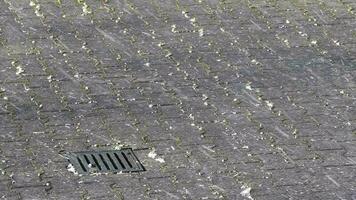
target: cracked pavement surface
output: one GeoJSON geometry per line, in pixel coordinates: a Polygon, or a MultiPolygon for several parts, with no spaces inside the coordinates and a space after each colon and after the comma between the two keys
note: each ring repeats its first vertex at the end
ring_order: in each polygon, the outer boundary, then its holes
{"type": "Polygon", "coordinates": [[[266,0],[262,1],[244,0],[166,0],[72,0],[0,0],[0,197],[4,199],[246,199],[311,199],[356,200],[356,65],[356,0],[266,0]],[[131,146],[147,171],[138,173],[79,176],[72,173],[64,156],[65,152],[92,150],[118,149],[131,146]]]}

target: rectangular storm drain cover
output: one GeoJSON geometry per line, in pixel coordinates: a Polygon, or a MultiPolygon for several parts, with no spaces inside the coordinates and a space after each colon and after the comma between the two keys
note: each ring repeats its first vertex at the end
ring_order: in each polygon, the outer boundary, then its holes
{"type": "Polygon", "coordinates": [[[116,150],[94,151],[89,151],[75,152],[71,153],[69,157],[69,161],[72,165],[77,173],[82,174],[98,173],[115,172],[117,173],[122,172],[135,172],[146,171],[142,165],[137,158],[131,148],[126,149],[116,150]]]}

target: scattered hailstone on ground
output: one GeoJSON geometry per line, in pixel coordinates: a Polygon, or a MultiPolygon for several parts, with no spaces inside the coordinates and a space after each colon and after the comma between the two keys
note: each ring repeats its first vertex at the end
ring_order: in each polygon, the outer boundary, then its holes
{"type": "Polygon", "coordinates": [[[189,114],[189,118],[193,120],[194,120],[194,118],[193,114],[189,114]]]}
{"type": "Polygon", "coordinates": [[[252,59],[254,60],[251,60],[251,64],[252,63],[256,65],[260,64],[261,63],[256,60],[257,59],[252,59]]]}
{"type": "Polygon", "coordinates": [[[312,45],[316,45],[317,43],[317,41],[316,40],[312,40],[311,43],[312,45]]]}
{"type": "Polygon", "coordinates": [[[153,150],[149,152],[148,157],[149,157],[161,163],[165,163],[165,160],[163,158],[157,157],[157,152],[156,154],[155,149],[151,149],[153,150]]]}
{"type": "Polygon", "coordinates": [[[40,12],[40,5],[36,5],[35,9],[35,13],[37,17],[44,17],[43,13],[40,12]]]}
{"type": "Polygon", "coordinates": [[[22,65],[18,65],[16,68],[16,75],[19,75],[23,73],[24,71],[22,67],[20,66],[22,65]]]}
{"type": "Polygon", "coordinates": [[[298,32],[302,37],[306,37],[307,35],[307,34],[300,31],[298,32]]]}
{"type": "Polygon", "coordinates": [[[176,29],[176,25],[174,23],[171,27],[171,32],[176,33],[177,33],[176,29]]]}
{"type": "Polygon", "coordinates": [[[85,3],[83,3],[82,10],[83,11],[83,15],[86,15],[91,14],[91,10],[87,4],[85,3]]]}
{"type": "Polygon", "coordinates": [[[119,142],[118,143],[118,144],[113,147],[115,150],[120,150],[126,147],[128,146],[119,142]]]}
{"type": "Polygon", "coordinates": [[[183,10],[182,12],[182,16],[183,14],[185,18],[189,18],[188,12],[183,10]]]}
{"type": "Polygon", "coordinates": [[[340,42],[337,40],[333,40],[334,44],[338,46],[340,46],[340,42]]]}
{"type": "Polygon", "coordinates": [[[159,42],[158,45],[160,47],[164,46],[166,44],[163,42],[159,42]]]}
{"type": "Polygon", "coordinates": [[[155,160],[161,163],[165,163],[165,160],[162,158],[156,158],[155,160]]]}
{"type": "Polygon", "coordinates": [[[289,40],[287,39],[286,38],[283,42],[288,46],[289,46],[289,40]]]}
{"type": "Polygon", "coordinates": [[[35,2],[31,0],[29,4],[31,7],[35,6],[37,4],[35,2]]]}
{"type": "Polygon", "coordinates": [[[171,54],[173,53],[169,52],[165,55],[165,57],[169,57],[173,55],[171,54]]]}
{"type": "Polygon", "coordinates": [[[251,87],[250,83],[247,83],[245,87],[246,89],[252,91],[252,87],[251,87]]]}
{"type": "Polygon", "coordinates": [[[203,94],[202,97],[203,97],[203,101],[207,100],[208,99],[209,99],[207,95],[205,94],[203,94]]]}
{"type": "Polygon", "coordinates": [[[205,36],[204,35],[204,29],[202,28],[198,30],[200,38],[201,37],[205,36]]]}
{"type": "Polygon", "coordinates": [[[270,110],[273,109],[274,105],[273,103],[269,101],[265,101],[270,110]]]}
{"type": "Polygon", "coordinates": [[[49,81],[51,84],[52,80],[53,82],[52,75],[51,75],[47,76],[48,83],[49,81]]]}
{"type": "Polygon", "coordinates": [[[78,173],[75,169],[73,165],[71,163],[67,166],[67,170],[70,172],[74,173],[76,176],[78,173]]]}
{"type": "Polygon", "coordinates": [[[244,186],[241,187],[241,189],[243,189],[240,193],[242,196],[247,198],[251,200],[253,200],[253,198],[252,198],[250,193],[252,188],[250,187],[248,187],[244,185],[244,186]]]}

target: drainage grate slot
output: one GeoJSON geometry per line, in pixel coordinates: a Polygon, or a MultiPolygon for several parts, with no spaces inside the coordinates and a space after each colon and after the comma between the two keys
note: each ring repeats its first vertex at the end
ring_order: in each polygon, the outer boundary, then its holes
{"type": "Polygon", "coordinates": [[[100,153],[99,156],[101,159],[101,160],[104,164],[107,170],[111,170],[110,169],[107,163],[106,162],[106,161],[100,153]]]}
{"type": "Polygon", "coordinates": [[[91,164],[90,163],[89,159],[87,155],[83,155],[85,159],[87,164],[91,164]]]}
{"type": "Polygon", "coordinates": [[[132,168],[132,164],[131,163],[128,159],[126,155],[123,153],[121,153],[127,163],[130,167],[131,168],[132,168]]]}
{"type": "Polygon", "coordinates": [[[108,158],[112,166],[117,170],[118,168],[116,165],[116,164],[111,157],[109,153],[106,153],[106,155],[108,158]]]}
{"type": "Polygon", "coordinates": [[[79,157],[77,157],[77,161],[78,161],[83,171],[87,172],[87,169],[86,168],[79,157]]]}
{"type": "MultiPolygon", "coordinates": [[[[96,157],[95,155],[91,154],[91,156],[95,163],[96,164],[91,166],[94,167],[95,167],[99,169],[99,170],[103,170],[102,169],[99,163],[99,162],[96,157]]],[[[92,164],[94,164],[93,162],[92,164]]]]}
{"type": "Polygon", "coordinates": [[[92,172],[137,172],[144,171],[145,169],[134,154],[132,149],[123,149],[121,150],[104,151],[100,151],[94,152],[96,151],[75,152],[70,154],[69,158],[69,162],[75,167],[76,171],[80,174],[88,174],[92,172]]]}
{"type": "Polygon", "coordinates": [[[126,169],[125,165],[123,164],[117,153],[114,153],[115,156],[117,160],[120,164],[120,166],[123,168],[121,169],[126,169]]]}

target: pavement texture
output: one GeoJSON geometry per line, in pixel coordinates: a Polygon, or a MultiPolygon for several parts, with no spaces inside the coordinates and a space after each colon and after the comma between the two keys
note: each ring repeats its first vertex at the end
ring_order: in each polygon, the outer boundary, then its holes
{"type": "Polygon", "coordinates": [[[350,0],[240,0],[187,0],[183,1],[165,0],[0,0],[0,197],[8,200],[27,199],[165,199],[271,199],[356,200],[356,0],[350,0]],[[147,170],[139,173],[76,175],[69,167],[64,154],[75,151],[119,149],[130,146],[147,170]]]}

